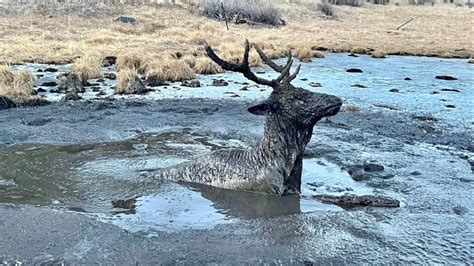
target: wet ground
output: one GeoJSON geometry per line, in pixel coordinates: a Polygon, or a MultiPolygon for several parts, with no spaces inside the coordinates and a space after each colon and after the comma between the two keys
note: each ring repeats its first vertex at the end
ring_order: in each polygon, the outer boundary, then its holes
{"type": "MultiPolygon", "coordinates": [[[[282,197],[151,180],[139,175],[139,171],[179,163],[213,150],[234,147],[249,147],[257,142],[263,130],[263,118],[246,113],[246,107],[256,100],[265,98],[270,90],[249,85],[249,91],[241,91],[243,79],[231,73],[199,77],[201,83],[209,85],[215,77],[230,81],[227,87],[182,88],[177,83],[143,96],[133,96],[118,100],[59,102],[49,106],[9,109],[0,112],[0,240],[0,261],[10,262],[123,263],[248,263],[301,264],[305,262],[336,263],[415,263],[470,264],[474,259],[473,207],[474,166],[473,121],[473,67],[460,60],[441,60],[436,58],[392,57],[386,59],[354,58],[339,54],[304,66],[297,85],[338,95],[345,99],[345,109],[335,117],[317,124],[304,161],[302,196],[282,197]],[[401,202],[401,208],[345,208],[320,202],[313,195],[341,195],[346,194],[389,196],[401,202]],[[385,166],[383,171],[369,174],[361,181],[354,180],[345,169],[369,162],[385,166]],[[435,75],[457,76],[457,81],[436,80],[435,75]],[[359,74],[345,72],[350,67],[362,68],[364,72],[359,74]],[[459,92],[441,90],[455,87],[459,92]],[[367,88],[351,87],[357,83],[367,88]],[[447,101],[456,108],[446,108],[447,101]],[[323,87],[310,87],[316,82],[323,87]],[[399,93],[389,91],[398,87],[399,93]]],[[[60,99],[46,91],[49,100],[60,99]]]]}

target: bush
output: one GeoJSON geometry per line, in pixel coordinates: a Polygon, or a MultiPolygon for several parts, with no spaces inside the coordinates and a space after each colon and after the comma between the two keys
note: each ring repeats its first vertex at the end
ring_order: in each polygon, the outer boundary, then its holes
{"type": "MultiPolygon", "coordinates": [[[[283,24],[283,20],[281,19],[281,15],[277,8],[276,8],[270,4],[262,3],[260,1],[240,0],[229,0],[224,2],[224,8],[228,21],[236,23],[244,22],[253,23],[253,22],[271,25],[275,26],[283,24]]],[[[213,19],[224,20],[224,16],[220,0],[205,0],[203,7],[203,14],[207,17],[213,19]]]]}
{"type": "Polygon", "coordinates": [[[339,5],[343,5],[359,7],[363,5],[364,3],[364,1],[362,0],[328,0],[330,4],[339,5]]]}
{"type": "Polygon", "coordinates": [[[334,17],[334,11],[332,5],[325,0],[324,0],[320,3],[316,4],[316,6],[312,9],[314,9],[321,12],[325,15],[329,17],[334,17]]]}

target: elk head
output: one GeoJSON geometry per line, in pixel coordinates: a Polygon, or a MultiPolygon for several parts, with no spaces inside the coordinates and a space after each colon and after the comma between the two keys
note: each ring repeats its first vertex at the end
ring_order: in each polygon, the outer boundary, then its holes
{"type": "Polygon", "coordinates": [[[295,123],[303,127],[313,127],[321,118],[336,115],[342,104],[341,99],[335,96],[322,93],[311,92],[302,88],[294,87],[291,83],[299,73],[301,65],[298,66],[293,74],[289,74],[293,63],[291,52],[290,50],[288,54],[288,60],[285,66],[281,66],[272,61],[256,44],[252,45],[257,51],[264,63],[280,74],[276,79],[268,80],[258,77],[250,70],[249,63],[249,56],[250,44],[246,39],[243,60],[240,64],[225,61],[218,57],[209,45],[205,42],[205,48],[207,53],[210,58],[225,70],[243,73],[246,78],[253,81],[258,84],[271,87],[273,91],[267,100],[248,109],[251,114],[262,115],[278,114],[283,118],[295,123]]]}
{"type": "Polygon", "coordinates": [[[206,52],[211,59],[225,70],[243,73],[246,78],[258,84],[271,87],[273,91],[265,101],[249,108],[248,111],[253,114],[267,116],[267,120],[264,137],[261,144],[265,153],[282,155],[286,158],[280,160],[281,170],[277,170],[284,176],[284,191],[301,191],[301,178],[302,158],[304,150],[311,138],[314,125],[323,118],[337,114],[342,104],[341,99],[336,96],[308,91],[302,88],[294,87],[291,83],[299,73],[301,65],[297,67],[294,73],[289,74],[293,63],[291,52],[289,50],[287,64],[283,66],[274,63],[256,44],[252,45],[256,50],[264,63],[280,74],[276,79],[269,80],[256,76],[249,68],[249,51],[251,47],[246,39],[243,58],[241,63],[235,63],[222,60],[207,43],[204,43],[206,52]]]}

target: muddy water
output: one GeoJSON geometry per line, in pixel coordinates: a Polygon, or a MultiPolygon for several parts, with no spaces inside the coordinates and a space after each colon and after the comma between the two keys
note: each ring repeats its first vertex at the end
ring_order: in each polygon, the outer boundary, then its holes
{"type": "Polygon", "coordinates": [[[319,211],[341,211],[339,207],[320,203],[310,197],[317,193],[341,194],[348,192],[359,194],[371,194],[373,190],[352,180],[348,174],[337,166],[322,159],[305,159],[304,183],[301,198],[294,196],[281,197],[256,193],[241,192],[188,184],[176,184],[161,180],[152,180],[139,174],[141,170],[161,168],[184,162],[195,156],[217,149],[247,146],[238,140],[220,140],[197,134],[187,129],[177,132],[168,132],[160,134],[146,134],[139,137],[118,142],[81,145],[19,145],[4,149],[0,157],[0,166],[4,171],[0,188],[0,202],[46,206],[86,213],[117,225],[133,232],[160,230],[171,231],[192,228],[211,228],[217,224],[228,223],[238,219],[250,219],[319,211]]]}
{"type": "MultiPolygon", "coordinates": [[[[245,102],[266,97],[270,90],[250,85],[249,91],[240,91],[243,80],[240,76],[228,73],[198,77],[207,86],[200,88],[184,88],[174,84],[165,89],[161,87],[146,96],[131,96],[129,100],[151,100],[143,106],[115,100],[102,109],[85,102],[1,111],[0,119],[0,202],[20,204],[23,210],[0,208],[0,233],[6,240],[0,242],[0,263],[4,252],[14,258],[29,260],[44,251],[68,262],[90,264],[107,257],[112,262],[186,262],[198,264],[216,262],[296,264],[311,261],[338,264],[386,263],[468,264],[473,261],[474,191],[472,118],[473,67],[462,60],[443,60],[435,58],[391,57],[383,60],[330,54],[324,59],[305,65],[297,84],[315,91],[322,91],[342,96],[347,103],[360,107],[361,112],[342,112],[328,122],[319,123],[309,144],[303,170],[303,189],[301,197],[277,197],[148,179],[138,174],[142,170],[169,166],[186,161],[215,149],[250,146],[261,135],[263,119],[245,114],[245,102]],[[339,195],[344,193],[384,195],[400,200],[403,207],[394,209],[372,208],[345,209],[319,202],[310,196],[317,194],[339,195]],[[384,174],[356,182],[341,168],[370,161],[385,165],[384,174]],[[213,78],[225,78],[230,84],[226,87],[208,87],[213,78]],[[421,121],[412,115],[431,114],[440,121],[421,121]],[[436,80],[434,75],[457,76],[457,81],[436,80]],[[364,69],[360,75],[344,72],[350,66],[364,69]],[[47,124],[28,123],[47,117],[47,124]],[[309,87],[309,82],[320,82],[322,87],[309,87]],[[426,123],[434,128],[434,132],[425,132],[426,123]],[[442,91],[443,88],[455,88],[460,92],[442,91]],[[168,102],[162,98],[185,99],[168,102]],[[357,83],[368,88],[350,87],[357,83]],[[454,104],[456,108],[447,108],[445,104],[454,104]],[[397,87],[400,93],[388,92],[397,87]],[[230,97],[232,91],[241,97],[230,97]],[[51,243],[58,243],[59,247],[50,247],[51,243]],[[123,229],[132,233],[123,236],[123,229]]],[[[103,88],[110,96],[112,92],[107,80],[103,88]]],[[[89,87],[85,99],[96,99],[89,87]]],[[[45,92],[52,101],[61,98],[45,92]]],[[[272,76],[264,67],[262,76],[272,76]]]]}

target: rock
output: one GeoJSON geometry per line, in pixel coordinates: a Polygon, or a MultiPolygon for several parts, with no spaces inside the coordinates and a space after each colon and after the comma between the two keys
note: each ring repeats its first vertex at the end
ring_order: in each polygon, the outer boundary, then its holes
{"type": "Polygon", "coordinates": [[[429,94],[436,95],[434,94],[439,94],[439,92],[437,91],[433,91],[429,94]]]}
{"type": "Polygon", "coordinates": [[[96,80],[98,81],[97,82],[101,83],[105,82],[105,79],[101,78],[100,78],[96,80]]]}
{"type": "Polygon", "coordinates": [[[312,87],[322,87],[322,84],[317,82],[312,82],[308,84],[312,87]]]}
{"type": "Polygon", "coordinates": [[[384,166],[374,163],[364,163],[363,167],[364,171],[369,172],[377,172],[384,171],[384,166]]]}
{"type": "Polygon", "coordinates": [[[306,78],[303,78],[299,80],[303,81],[308,81],[308,79],[306,78]]]}
{"type": "Polygon", "coordinates": [[[99,87],[93,87],[91,88],[93,92],[97,92],[101,91],[101,88],[99,87]]]}
{"type": "Polygon", "coordinates": [[[103,62],[102,66],[104,67],[108,67],[116,64],[116,61],[117,57],[115,56],[106,56],[103,61],[103,62]]]}
{"type": "Polygon", "coordinates": [[[405,77],[404,80],[406,81],[410,81],[413,80],[409,77],[405,77]]]}
{"type": "Polygon", "coordinates": [[[465,207],[461,206],[457,205],[459,206],[452,207],[454,208],[452,209],[455,214],[459,215],[463,215],[467,213],[468,213],[468,209],[465,207]]]}
{"type": "Polygon", "coordinates": [[[310,186],[315,187],[320,187],[324,185],[324,183],[322,182],[315,182],[311,183],[306,183],[310,186]]]}
{"type": "Polygon", "coordinates": [[[399,111],[401,109],[395,106],[393,106],[386,104],[381,103],[379,104],[374,104],[374,106],[387,109],[395,111],[399,111]]]}
{"type": "Polygon", "coordinates": [[[133,24],[133,25],[137,23],[137,20],[135,18],[127,16],[120,16],[116,18],[113,21],[117,23],[132,24],[133,24]]]}
{"type": "Polygon", "coordinates": [[[359,57],[359,56],[353,53],[351,53],[347,56],[354,57],[359,57]]]}
{"type": "Polygon", "coordinates": [[[214,79],[211,85],[212,86],[227,86],[229,85],[228,82],[224,81],[226,80],[220,79],[214,79]]]}
{"type": "Polygon", "coordinates": [[[44,82],[39,86],[49,87],[53,87],[58,85],[57,82],[53,81],[49,81],[51,82],[44,82]]]}
{"type": "Polygon", "coordinates": [[[263,71],[258,71],[255,73],[260,74],[265,74],[267,72],[263,71]]]}
{"type": "Polygon", "coordinates": [[[390,89],[389,92],[395,93],[399,93],[400,92],[399,89],[395,88],[394,89],[390,89]]]}
{"type": "Polygon", "coordinates": [[[349,166],[347,170],[348,174],[352,177],[352,179],[356,181],[360,181],[367,180],[371,178],[371,176],[363,171],[364,170],[364,166],[362,165],[352,165],[354,166],[349,166]]]}
{"type": "Polygon", "coordinates": [[[468,63],[473,64],[474,64],[474,58],[470,58],[468,61],[468,63]]]}
{"type": "Polygon", "coordinates": [[[362,88],[368,88],[364,85],[360,84],[354,84],[352,85],[351,86],[351,87],[362,88]]]}
{"type": "Polygon", "coordinates": [[[331,203],[343,207],[347,208],[362,207],[378,207],[395,208],[400,207],[400,201],[388,197],[382,196],[368,195],[364,195],[360,196],[352,194],[346,194],[341,196],[325,195],[316,195],[312,197],[316,198],[324,203],[331,203]]]}
{"type": "Polygon", "coordinates": [[[77,74],[73,73],[69,73],[62,77],[61,76],[60,83],[58,89],[61,91],[77,93],[81,93],[85,92],[85,89],[83,85],[81,80],[77,74]]]}
{"type": "Polygon", "coordinates": [[[150,76],[145,79],[145,85],[152,87],[155,87],[168,85],[170,85],[159,78],[158,76],[150,76]]]}
{"type": "Polygon", "coordinates": [[[52,73],[58,72],[58,69],[49,67],[50,68],[46,68],[43,72],[47,72],[52,73]]]}
{"type": "Polygon", "coordinates": [[[242,91],[249,91],[248,86],[244,86],[239,90],[242,91]]]}
{"type": "Polygon", "coordinates": [[[459,93],[460,91],[456,89],[446,88],[442,89],[441,90],[441,91],[448,92],[455,92],[459,93]]]}
{"type": "Polygon", "coordinates": [[[52,121],[54,119],[50,118],[37,118],[32,120],[22,122],[26,125],[31,126],[42,126],[52,121]]]}
{"type": "Polygon", "coordinates": [[[418,171],[414,171],[410,173],[410,175],[417,176],[421,175],[422,174],[418,171]]]}
{"type": "Polygon", "coordinates": [[[422,124],[424,125],[420,125],[419,128],[426,133],[431,134],[438,132],[436,128],[432,126],[427,124],[422,124]]]}
{"type": "Polygon", "coordinates": [[[103,96],[107,95],[107,93],[103,91],[101,91],[97,93],[96,96],[103,96]]]}
{"type": "Polygon", "coordinates": [[[451,109],[456,107],[457,106],[450,104],[445,105],[446,108],[451,108],[451,109]]]}
{"type": "Polygon", "coordinates": [[[350,68],[346,70],[346,72],[351,73],[363,73],[363,70],[356,68],[350,68]]]}
{"type": "Polygon", "coordinates": [[[43,88],[39,88],[35,91],[38,93],[43,93],[47,91],[43,88]]]}
{"type": "Polygon", "coordinates": [[[439,120],[435,117],[430,115],[413,115],[415,116],[411,116],[415,119],[423,121],[431,121],[436,122],[439,120]]]}
{"type": "Polygon", "coordinates": [[[115,73],[104,73],[103,77],[110,80],[116,80],[117,76],[115,73]]]}
{"type": "Polygon", "coordinates": [[[130,87],[126,88],[123,92],[120,92],[120,94],[144,94],[149,92],[150,90],[146,88],[142,80],[137,76],[135,76],[132,81],[127,85],[130,87]]]}
{"type": "Polygon", "coordinates": [[[10,108],[16,107],[16,105],[13,101],[6,97],[0,96],[0,110],[2,110],[10,108]]]}
{"type": "Polygon", "coordinates": [[[201,83],[197,80],[193,80],[189,81],[183,81],[181,85],[181,86],[194,88],[201,87],[201,83]]]}
{"type": "Polygon", "coordinates": [[[80,97],[77,93],[70,91],[72,92],[68,92],[63,98],[62,101],[74,101],[82,99],[82,97],[80,97]]]}
{"type": "Polygon", "coordinates": [[[436,79],[445,80],[451,81],[452,80],[459,80],[456,78],[451,76],[445,75],[440,75],[435,77],[436,79]]]}
{"type": "Polygon", "coordinates": [[[360,47],[354,47],[356,48],[352,48],[350,51],[350,53],[355,54],[365,54],[367,53],[367,49],[360,47]]]}

